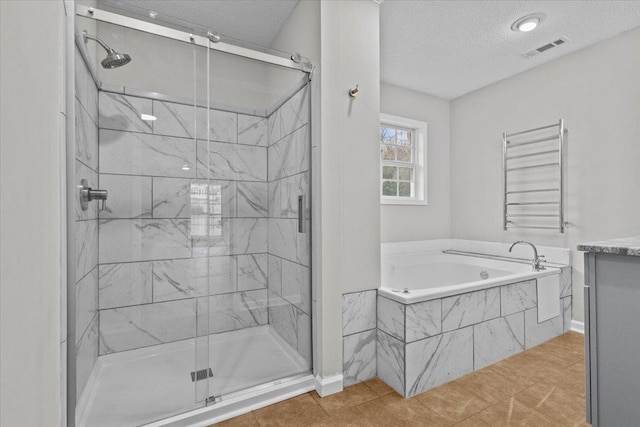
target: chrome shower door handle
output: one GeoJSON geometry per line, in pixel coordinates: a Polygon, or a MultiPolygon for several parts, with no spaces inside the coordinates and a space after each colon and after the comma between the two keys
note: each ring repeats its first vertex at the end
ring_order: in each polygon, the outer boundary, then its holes
{"type": "Polygon", "coordinates": [[[306,233],[306,217],[305,213],[306,205],[306,196],[302,195],[298,195],[298,233],[306,233]]]}

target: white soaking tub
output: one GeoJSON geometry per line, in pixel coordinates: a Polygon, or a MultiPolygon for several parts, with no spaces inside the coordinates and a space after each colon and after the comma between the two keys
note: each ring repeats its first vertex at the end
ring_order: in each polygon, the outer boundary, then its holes
{"type": "Polygon", "coordinates": [[[535,271],[531,265],[517,260],[512,261],[493,259],[477,256],[454,254],[446,251],[404,254],[388,254],[382,257],[382,285],[379,289],[379,294],[404,304],[408,304],[440,298],[498,286],[510,283],[521,282],[546,276],[560,274],[560,269],[548,266],[545,270],[535,271]]]}
{"type": "Polygon", "coordinates": [[[510,252],[508,243],[449,240],[391,243],[382,245],[382,285],[378,290],[376,310],[377,316],[377,339],[376,356],[378,377],[404,397],[410,397],[483,368],[567,332],[571,321],[571,282],[570,251],[564,248],[538,247],[539,253],[548,259],[544,270],[535,271],[531,265],[532,249],[520,244],[510,252]]]}

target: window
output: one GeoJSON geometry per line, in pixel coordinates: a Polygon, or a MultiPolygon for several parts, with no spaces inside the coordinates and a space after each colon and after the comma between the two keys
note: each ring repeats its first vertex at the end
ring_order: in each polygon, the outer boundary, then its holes
{"type": "Polygon", "coordinates": [[[382,114],[380,129],[380,191],[382,204],[427,204],[426,194],[425,151],[426,129],[427,123],[394,116],[382,114]]]}

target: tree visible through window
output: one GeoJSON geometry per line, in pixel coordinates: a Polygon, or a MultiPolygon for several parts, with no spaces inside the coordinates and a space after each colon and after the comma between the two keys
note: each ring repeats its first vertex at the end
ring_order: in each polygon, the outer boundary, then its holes
{"type": "Polygon", "coordinates": [[[415,130],[382,124],[380,128],[381,181],[381,195],[387,197],[414,198],[416,190],[416,141],[415,130]]]}

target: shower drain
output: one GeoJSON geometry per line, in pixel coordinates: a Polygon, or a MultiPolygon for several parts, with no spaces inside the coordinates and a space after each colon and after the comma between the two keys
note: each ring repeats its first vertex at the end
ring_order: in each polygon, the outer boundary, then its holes
{"type": "Polygon", "coordinates": [[[194,382],[202,380],[211,377],[213,377],[213,374],[211,368],[207,368],[209,369],[204,369],[196,371],[192,371],[190,374],[192,382],[194,382]]]}

